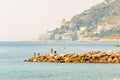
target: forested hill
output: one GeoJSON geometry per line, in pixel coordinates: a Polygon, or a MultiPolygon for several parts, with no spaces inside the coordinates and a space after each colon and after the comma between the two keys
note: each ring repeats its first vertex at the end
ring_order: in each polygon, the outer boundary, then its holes
{"type": "Polygon", "coordinates": [[[95,38],[93,37],[104,38],[120,38],[120,0],[105,0],[105,1],[95,6],[94,6],[88,10],[86,10],[82,13],[76,15],[69,21],[64,22],[66,21],[64,20],[62,21],[61,28],[58,29],[58,28],[53,31],[53,34],[51,38],[54,38],[55,34],[61,34],[70,33],[71,31],[72,35],[71,34],[72,38],[74,35],[74,40],[77,39],[78,39],[78,36],[79,38],[81,34],[83,38],[84,37],[88,37],[95,38]]]}

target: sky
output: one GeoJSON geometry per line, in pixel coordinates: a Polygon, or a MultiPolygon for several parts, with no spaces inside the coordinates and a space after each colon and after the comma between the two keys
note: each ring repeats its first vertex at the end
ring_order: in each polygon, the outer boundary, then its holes
{"type": "Polygon", "coordinates": [[[0,41],[23,41],[32,40],[39,36],[39,34],[44,33],[49,30],[51,30],[50,31],[60,27],[60,21],[64,18],[68,21],[74,16],[92,7],[104,1],[105,0],[0,0],[0,41]]]}

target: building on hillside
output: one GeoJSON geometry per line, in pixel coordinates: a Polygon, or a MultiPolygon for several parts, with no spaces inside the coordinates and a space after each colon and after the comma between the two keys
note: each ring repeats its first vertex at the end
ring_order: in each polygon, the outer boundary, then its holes
{"type": "Polygon", "coordinates": [[[75,26],[75,24],[71,23],[70,22],[68,26],[71,28],[75,26]]]}
{"type": "Polygon", "coordinates": [[[84,33],[80,31],[77,31],[77,35],[78,39],[79,40],[83,39],[88,33],[84,31],[84,33]]]}
{"type": "Polygon", "coordinates": [[[63,26],[65,25],[66,21],[67,20],[63,19],[60,21],[60,25],[63,26]]]}
{"type": "Polygon", "coordinates": [[[96,34],[99,33],[97,34],[102,33],[100,32],[104,30],[104,27],[100,25],[100,27],[99,25],[94,33],[96,34]]]}
{"type": "Polygon", "coordinates": [[[46,32],[48,33],[41,34],[39,35],[38,40],[41,41],[45,41],[50,40],[51,34],[50,32],[46,32]]]}
{"type": "Polygon", "coordinates": [[[56,40],[60,40],[60,34],[55,34],[54,39],[56,40]]]}
{"type": "Polygon", "coordinates": [[[72,37],[71,37],[70,33],[63,33],[65,34],[61,34],[61,40],[66,41],[72,41],[72,37]]]}
{"type": "Polygon", "coordinates": [[[84,27],[80,27],[80,31],[81,33],[85,31],[86,31],[87,27],[85,25],[84,27]]]}
{"type": "Polygon", "coordinates": [[[66,33],[62,34],[55,34],[54,39],[57,40],[68,41],[72,41],[72,38],[70,33],[66,33]]]}

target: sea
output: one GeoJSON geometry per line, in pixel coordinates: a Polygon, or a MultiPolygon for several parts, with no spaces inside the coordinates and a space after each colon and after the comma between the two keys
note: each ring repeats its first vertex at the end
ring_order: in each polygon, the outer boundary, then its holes
{"type": "Polygon", "coordinates": [[[38,53],[39,51],[40,55],[43,55],[50,54],[50,52],[51,48],[52,48],[56,49],[58,54],[62,54],[62,53],[66,54],[68,53],[72,54],[73,53],[77,54],[80,53],[84,53],[92,51],[120,51],[120,47],[114,47],[118,44],[120,44],[119,42],[0,42],[0,80],[120,80],[120,64],[113,64],[87,63],[55,63],[31,62],[24,62],[24,60],[29,58],[33,57],[34,53],[33,55],[34,52],[38,53]],[[62,49],[65,45],[66,49],[62,49]]]}

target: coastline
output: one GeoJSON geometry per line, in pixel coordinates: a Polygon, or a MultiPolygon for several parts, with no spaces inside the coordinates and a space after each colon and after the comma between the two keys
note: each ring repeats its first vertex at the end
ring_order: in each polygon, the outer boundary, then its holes
{"type": "Polygon", "coordinates": [[[120,42],[120,39],[108,39],[104,38],[106,39],[93,40],[95,39],[89,39],[77,40],[73,41],[69,40],[46,40],[42,41],[38,40],[35,40],[23,41],[20,42],[120,42]]]}

